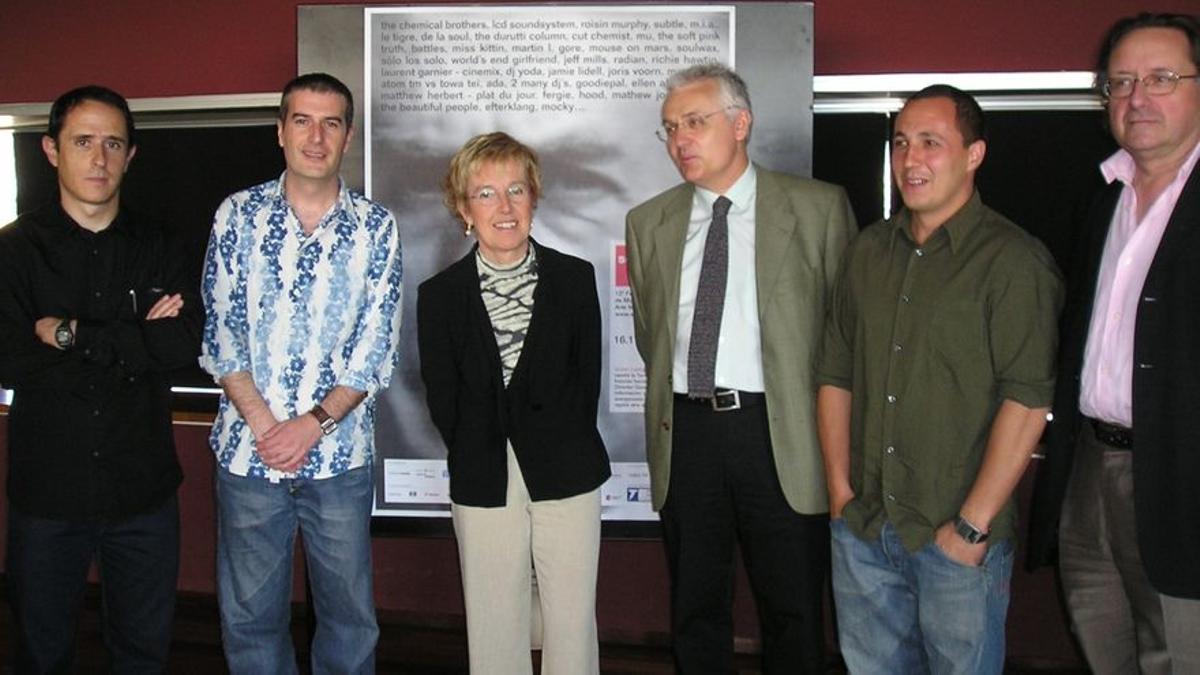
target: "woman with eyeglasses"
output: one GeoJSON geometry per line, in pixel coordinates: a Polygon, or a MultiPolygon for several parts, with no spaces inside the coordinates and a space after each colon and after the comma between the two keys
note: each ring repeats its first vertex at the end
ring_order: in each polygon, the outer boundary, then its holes
{"type": "Polygon", "coordinates": [[[477,245],[464,257],[422,284],[418,292],[418,335],[421,369],[431,416],[447,447],[453,522],[458,544],[466,608],[470,672],[502,675],[531,673],[531,563],[537,577],[542,618],[542,674],[598,674],[595,598],[600,534],[600,486],[610,475],[609,459],[596,425],[601,363],[600,312],[592,264],[539,244],[529,237],[542,182],[535,152],[503,132],[474,136],[454,155],[443,183],[445,205],[477,245]]]}

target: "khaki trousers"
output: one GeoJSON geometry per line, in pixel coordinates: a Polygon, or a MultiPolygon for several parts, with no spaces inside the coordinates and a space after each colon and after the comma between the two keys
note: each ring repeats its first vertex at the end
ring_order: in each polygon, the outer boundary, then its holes
{"type": "Polygon", "coordinates": [[[542,619],[542,675],[594,675],[600,672],[595,607],[600,535],[600,489],[561,500],[531,501],[514,454],[509,445],[507,499],[504,507],[488,508],[452,505],[452,516],[458,544],[466,609],[470,672],[479,675],[531,675],[531,565],[535,572],[542,619]]]}

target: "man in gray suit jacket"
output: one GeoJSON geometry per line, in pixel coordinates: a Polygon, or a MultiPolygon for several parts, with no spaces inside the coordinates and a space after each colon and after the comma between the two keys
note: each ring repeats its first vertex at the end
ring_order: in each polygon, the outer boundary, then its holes
{"type": "Polygon", "coordinates": [[[626,240],[638,348],[647,368],[646,439],[654,503],[662,518],[672,581],[672,624],[676,664],[683,674],[733,671],[731,590],[734,540],[740,543],[760,612],[765,673],[823,672],[822,598],[828,561],[827,496],[816,430],[812,359],[821,334],[826,300],[844,247],[857,229],[848,201],[839,187],[768,171],[751,164],[746,150],[753,118],[745,82],[722,64],[701,64],[676,73],[668,81],[659,134],[685,182],[634,208],[627,216],[626,240]]]}

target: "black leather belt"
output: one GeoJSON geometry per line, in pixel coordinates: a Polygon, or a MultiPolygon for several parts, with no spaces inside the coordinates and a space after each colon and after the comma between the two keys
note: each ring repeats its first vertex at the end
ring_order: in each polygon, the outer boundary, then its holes
{"type": "Polygon", "coordinates": [[[1102,443],[1114,448],[1126,450],[1133,449],[1133,433],[1131,429],[1092,418],[1088,418],[1094,430],[1096,438],[1102,443]]]}
{"type": "Polygon", "coordinates": [[[688,403],[709,406],[714,412],[726,412],[746,408],[765,405],[765,392],[749,392],[730,389],[717,389],[712,397],[693,397],[686,394],[674,393],[676,403],[688,403]]]}

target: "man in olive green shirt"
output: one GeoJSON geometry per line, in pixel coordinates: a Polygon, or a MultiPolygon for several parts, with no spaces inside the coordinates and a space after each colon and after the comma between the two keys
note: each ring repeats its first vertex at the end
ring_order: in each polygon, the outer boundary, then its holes
{"type": "Polygon", "coordinates": [[[1041,434],[1053,392],[1057,318],[1063,292],[1060,276],[1043,245],[981,202],[973,178],[986,153],[982,111],[972,97],[952,87],[937,84],[912,96],[897,117],[892,144],[892,170],[906,207],[895,217],[866,228],[848,248],[833,297],[817,371],[819,428],[830,496],[834,588],[842,650],[850,672],[1002,673],[1005,625],[1016,513],[1011,495],[1041,434]]]}

